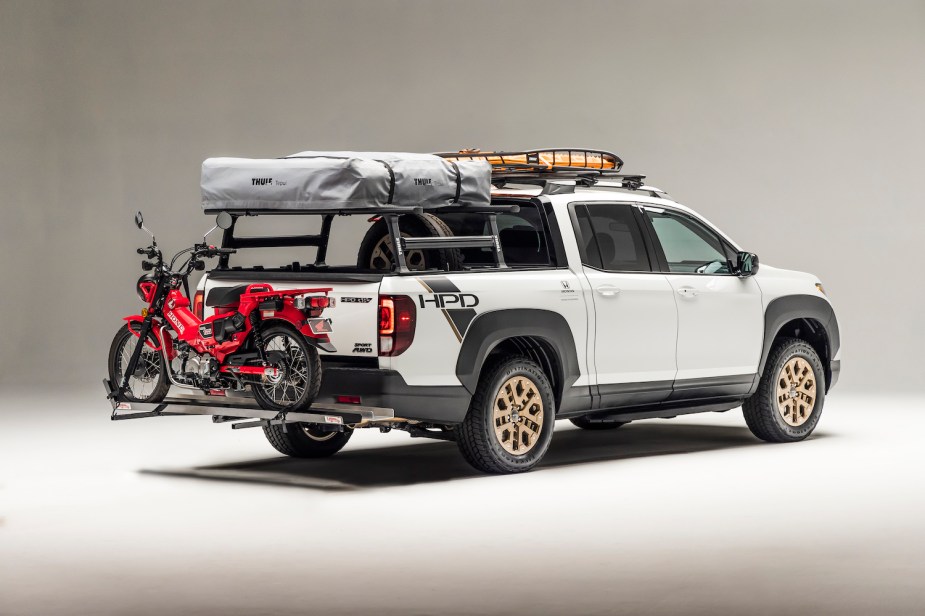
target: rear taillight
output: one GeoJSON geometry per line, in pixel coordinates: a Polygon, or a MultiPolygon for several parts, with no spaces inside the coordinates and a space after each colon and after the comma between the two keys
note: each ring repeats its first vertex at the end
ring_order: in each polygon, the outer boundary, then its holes
{"type": "Polygon", "coordinates": [[[204,295],[204,291],[200,290],[197,290],[194,296],[193,306],[193,310],[194,314],[200,321],[203,320],[204,309],[203,306],[204,295]]]}
{"type": "Polygon", "coordinates": [[[395,296],[380,296],[379,305],[379,354],[385,356],[397,356],[404,352],[412,343],[414,336],[416,313],[414,301],[408,296],[399,295],[395,296]]]}

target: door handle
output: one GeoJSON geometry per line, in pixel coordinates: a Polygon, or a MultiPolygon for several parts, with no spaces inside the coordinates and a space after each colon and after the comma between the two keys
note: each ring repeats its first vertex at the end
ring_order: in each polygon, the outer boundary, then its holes
{"type": "Polygon", "coordinates": [[[689,286],[685,286],[677,289],[677,293],[684,297],[693,297],[698,295],[698,291],[694,288],[689,286]]]}
{"type": "Polygon", "coordinates": [[[621,289],[617,287],[609,285],[601,285],[603,286],[596,287],[595,291],[602,295],[606,297],[613,297],[617,295],[621,292],[621,289]]]}

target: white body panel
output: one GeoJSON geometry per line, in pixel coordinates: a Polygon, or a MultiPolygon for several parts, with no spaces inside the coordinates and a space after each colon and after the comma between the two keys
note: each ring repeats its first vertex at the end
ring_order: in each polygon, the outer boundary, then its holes
{"type": "Polygon", "coordinates": [[[518,308],[542,309],[562,315],[570,326],[580,364],[581,375],[575,385],[589,385],[586,359],[587,317],[577,275],[565,269],[519,270],[461,273],[424,274],[419,276],[391,276],[383,279],[381,293],[408,295],[414,299],[417,307],[417,323],[414,342],[402,355],[382,358],[381,366],[398,371],[409,385],[461,385],[456,373],[456,364],[466,329],[462,324],[466,316],[451,311],[471,309],[474,313],[473,320],[490,311],[518,308]],[[477,305],[472,306],[473,300],[467,296],[466,307],[460,308],[450,296],[460,294],[477,298],[477,305]],[[442,294],[445,307],[439,307],[434,300],[442,294]],[[458,291],[447,290],[440,283],[453,285],[458,291]],[[455,316],[459,324],[452,321],[455,316]]]}
{"type": "Polygon", "coordinates": [[[663,273],[615,273],[603,272],[590,268],[583,268],[589,286],[586,291],[587,301],[594,307],[594,348],[589,357],[589,363],[593,360],[598,384],[611,384],[674,380],[677,371],[676,350],[678,327],[678,317],[673,289],[663,273]]]}
{"type": "Polygon", "coordinates": [[[677,379],[686,379],[754,374],[758,369],[764,338],[764,315],[761,290],[754,278],[741,278],[729,275],[667,274],[667,278],[674,292],[678,316],[677,361],[677,379]]]}

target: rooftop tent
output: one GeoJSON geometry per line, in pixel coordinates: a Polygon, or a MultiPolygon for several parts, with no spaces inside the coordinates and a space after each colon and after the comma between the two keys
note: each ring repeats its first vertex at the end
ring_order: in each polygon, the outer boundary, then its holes
{"type": "Polygon", "coordinates": [[[314,152],[308,151],[277,159],[211,158],[203,162],[201,179],[202,205],[205,212],[278,213],[315,212],[335,210],[374,210],[378,208],[469,206],[483,207],[490,204],[491,165],[485,160],[466,160],[452,161],[430,154],[374,152],[314,152]]]}

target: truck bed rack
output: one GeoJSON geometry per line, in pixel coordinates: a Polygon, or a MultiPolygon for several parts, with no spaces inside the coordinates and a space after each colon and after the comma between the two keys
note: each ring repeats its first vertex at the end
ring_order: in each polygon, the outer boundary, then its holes
{"type": "MultiPolygon", "coordinates": [[[[394,420],[394,410],[386,408],[346,404],[317,402],[310,407],[309,412],[295,412],[283,413],[262,409],[252,398],[228,396],[185,395],[169,396],[157,403],[141,403],[109,398],[113,409],[111,420],[123,420],[170,416],[211,416],[214,423],[231,423],[233,429],[237,429],[281,424],[306,423],[325,426],[334,430],[343,430],[345,426],[394,420]]],[[[109,397],[115,389],[109,379],[104,379],[103,384],[109,397]]]]}

